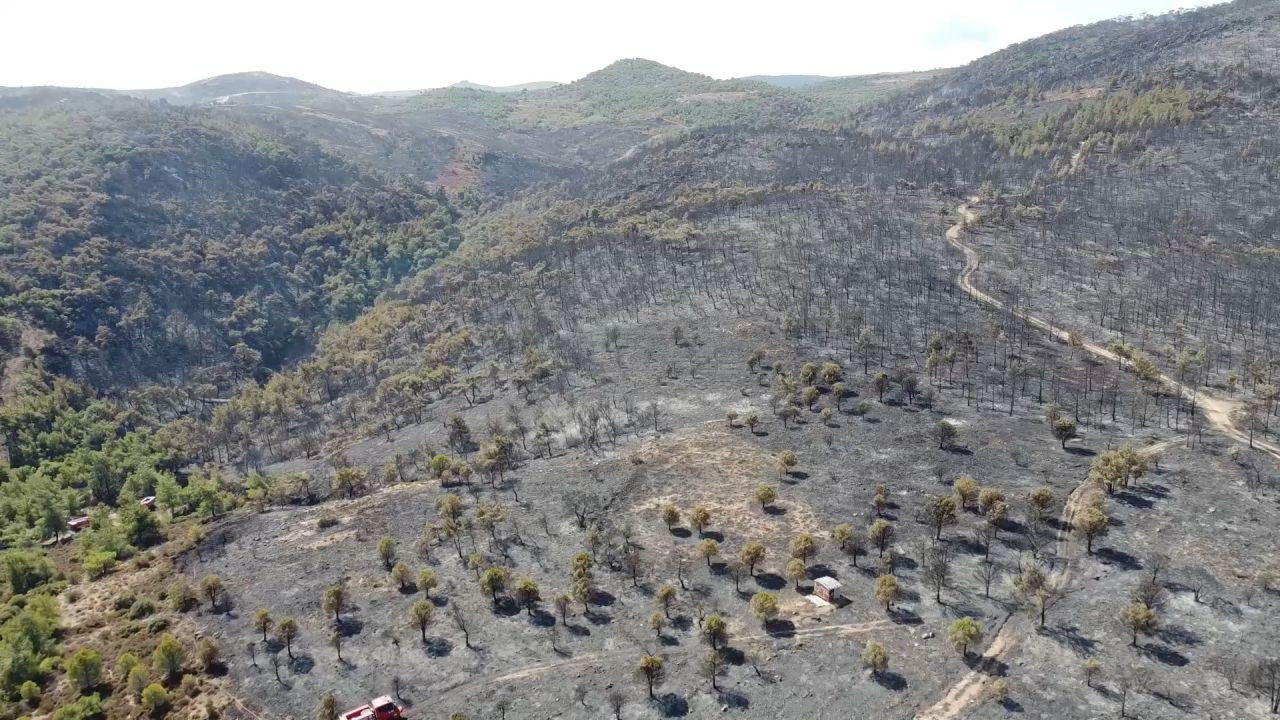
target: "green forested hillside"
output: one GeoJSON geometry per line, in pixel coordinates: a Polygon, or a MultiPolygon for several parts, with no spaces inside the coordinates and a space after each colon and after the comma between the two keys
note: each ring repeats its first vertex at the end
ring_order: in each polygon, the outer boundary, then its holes
{"type": "Polygon", "coordinates": [[[773,124],[806,120],[815,109],[811,100],[795,92],[752,80],[719,80],[642,59],[630,59],[617,61],[572,83],[521,93],[496,93],[456,87],[433,90],[404,100],[402,108],[392,105],[389,109],[404,112],[414,109],[459,111],[498,121],[516,128],[558,129],[611,124],[666,124],[689,127],[731,124],[773,124]]]}
{"type": "Polygon", "coordinates": [[[195,368],[231,360],[237,373],[252,374],[261,366],[278,366],[332,319],[349,319],[400,278],[429,266],[457,243],[456,212],[443,197],[404,179],[388,179],[328,152],[309,140],[198,109],[179,109],[132,101],[118,101],[107,111],[36,109],[0,114],[0,308],[54,335],[53,357],[60,370],[96,383],[135,382],[150,377],[187,375],[195,368]]]}

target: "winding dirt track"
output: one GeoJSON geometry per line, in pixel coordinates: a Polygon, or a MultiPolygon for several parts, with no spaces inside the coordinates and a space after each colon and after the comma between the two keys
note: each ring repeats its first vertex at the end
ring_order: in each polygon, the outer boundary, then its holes
{"type": "MultiPolygon", "coordinates": [[[[975,666],[952,685],[939,701],[917,715],[915,720],[950,720],[984,698],[987,688],[995,678],[987,669],[1007,662],[1017,648],[1023,629],[1007,622],[1002,625],[975,666]]],[[[948,242],[964,254],[965,264],[957,280],[958,286],[975,299],[996,309],[1007,311],[1027,323],[1045,330],[1064,342],[1068,340],[1068,331],[1057,328],[1047,321],[1006,307],[1004,303],[979,289],[971,282],[980,262],[978,251],[961,240],[967,225],[978,218],[966,202],[958,208],[962,220],[948,228],[945,235],[948,242]]],[[[1247,445],[1249,436],[1234,426],[1231,416],[1241,403],[1199,392],[1162,373],[1159,378],[1162,383],[1176,390],[1193,403],[1219,432],[1247,445]]],[[[1066,501],[1060,519],[1063,530],[1057,545],[1057,557],[1064,561],[1063,568],[1052,581],[1059,587],[1067,586],[1080,552],[1080,544],[1071,532],[1072,520],[1085,503],[1090,487],[1086,480],[1075,488],[1066,501]]],[[[1081,348],[1095,356],[1119,363],[1120,358],[1102,346],[1085,340],[1081,348]]],[[[1139,449],[1144,454],[1153,455],[1180,442],[1184,438],[1174,438],[1139,449]]],[[[1255,439],[1251,445],[1280,460],[1280,447],[1255,439]]]]}
{"type": "MultiPolygon", "coordinates": [[[[965,258],[965,263],[956,283],[973,298],[996,309],[1007,311],[1030,325],[1046,330],[1059,340],[1068,341],[1069,331],[1055,327],[1047,321],[1020,311],[1008,309],[1003,302],[978,289],[972,282],[972,277],[979,267],[980,259],[977,250],[961,241],[967,223],[977,220],[977,215],[966,203],[957,208],[963,220],[947,228],[946,235],[947,242],[962,252],[965,258]]],[[[1211,425],[1223,434],[1246,445],[1251,442],[1248,434],[1235,427],[1231,415],[1243,406],[1241,402],[1219,397],[1207,392],[1186,386],[1169,375],[1161,373],[1158,378],[1162,384],[1177,391],[1193,403],[1211,425]]],[[[1093,342],[1085,341],[1082,346],[1084,350],[1100,358],[1119,363],[1121,359],[1113,352],[1093,342]]],[[[1280,460],[1280,447],[1254,438],[1252,446],[1280,460]]]]}

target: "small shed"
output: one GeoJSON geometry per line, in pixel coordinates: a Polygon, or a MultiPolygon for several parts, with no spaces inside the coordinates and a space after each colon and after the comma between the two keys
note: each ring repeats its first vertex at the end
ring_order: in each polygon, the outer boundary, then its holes
{"type": "Polygon", "coordinates": [[[90,523],[90,518],[87,516],[79,516],[69,519],[67,522],[68,529],[74,532],[79,532],[89,527],[90,523]]]}
{"type": "Polygon", "coordinates": [[[829,576],[824,576],[816,579],[814,583],[814,594],[818,597],[830,603],[835,603],[839,599],[841,583],[835,579],[829,576]]]}

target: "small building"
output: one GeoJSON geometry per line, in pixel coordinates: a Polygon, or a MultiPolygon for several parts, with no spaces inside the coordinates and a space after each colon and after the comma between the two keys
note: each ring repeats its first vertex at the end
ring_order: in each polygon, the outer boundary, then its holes
{"type": "Polygon", "coordinates": [[[838,601],[841,587],[841,583],[835,579],[829,576],[824,576],[816,579],[814,583],[814,594],[821,599],[833,604],[838,601]]]}
{"type": "Polygon", "coordinates": [[[74,532],[79,532],[89,527],[90,523],[90,518],[87,516],[80,516],[69,519],[67,522],[68,529],[74,532]]]}
{"type": "Polygon", "coordinates": [[[155,496],[146,496],[141,499],[140,502],[141,505],[150,511],[155,511],[155,506],[156,500],[155,496]]]}

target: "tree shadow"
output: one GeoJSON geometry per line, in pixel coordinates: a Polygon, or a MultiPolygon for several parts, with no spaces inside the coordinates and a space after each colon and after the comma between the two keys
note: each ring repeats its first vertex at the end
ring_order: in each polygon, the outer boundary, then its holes
{"type": "Polygon", "coordinates": [[[692,534],[690,530],[686,528],[677,526],[673,526],[670,530],[670,534],[676,537],[684,539],[690,538],[692,534]]]}
{"type": "Polygon", "coordinates": [[[591,635],[590,629],[585,626],[577,624],[568,624],[564,626],[569,633],[579,637],[583,637],[591,635]]]}
{"type": "Polygon", "coordinates": [[[1157,689],[1151,692],[1152,696],[1161,699],[1173,707],[1185,713],[1190,713],[1196,705],[1187,696],[1169,691],[1157,689]]]}
{"type": "Polygon", "coordinates": [[[617,598],[607,591],[600,589],[595,589],[592,593],[591,600],[591,604],[597,606],[609,607],[615,604],[617,598]]]}
{"type": "Polygon", "coordinates": [[[792,621],[783,619],[772,619],[765,621],[764,626],[766,633],[774,637],[783,638],[788,638],[794,636],[796,627],[792,621]]]}
{"type": "Polygon", "coordinates": [[[996,657],[991,657],[979,654],[975,652],[972,652],[963,659],[964,663],[973,670],[982,673],[993,676],[1005,676],[1009,669],[1009,664],[996,657]]]}
{"type": "Polygon", "coordinates": [[[999,701],[999,703],[1003,709],[1011,713],[1021,713],[1024,711],[1024,707],[1014,699],[1010,698],[1005,698],[999,701]]]}
{"type": "Polygon", "coordinates": [[[1134,492],[1145,495],[1149,495],[1158,498],[1167,498],[1170,493],[1169,487],[1156,483],[1147,483],[1142,485],[1138,485],[1131,488],[1134,492]]]}
{"type": "Polygon", "coordinates": [[[451,654],[454,647],[451,641],[446,638],[437,636],[429,636],[424,646],[425,653],[430,657],[435,658],[446,657],[451,654]]]}
{"type": "Polygon", "coordinates": [[[1138,570],[1142,568],[1142,563],[1134,556],[1126,552],[1109,547],[1106,547],[1095,550],[1094,555],[1102,562],[1115,565],[1123,570],[1132,571],[1138,570]]]}
{"type": "Polygon", "coordinates": [[[744,664],[746,660],[745,653],[741,650],[737,648],[729,646],[724,646],[719,649],[719,656],[728,664],[736,666],[740,666],[744,664]]]}
{"type": "Polygon", "coordinates": [[[784,588],[787,584],[785,579],[775,573],[769,572],[757,573],[755,576],[755,581],[757,585],[766,589],[775,591],[784,588]]]}
{"type": "Polygon", "coordinates": [[[750,705],[749,699],[742,693],[735,691],[722,689],[718,694],[718,698],[723,708],[739,710],[745,710],[749,709],[750,705]]]}
{"type": "Polygon", "coordinates": [[[911,610],[899,607],[889,612],[889,616],[892,622],[899,625],[919,625],[923,623],[923,619],[918,614],[911,610]]]}
{"type": "Polygon", "coordinates": [[[1070,446],[1065,449],[1066,454],[1081,457],[1092,457],[1096,455],[1096,452],[1088,448],[1082,447],[1070,446]]]}
{"type": "Polygon", "coordinates": [[[1202,644],[1202,639],[1193,631],[1183,626],[1174,624],[1161,626],[1156,634],[1164,643],[1193,646],[1202,644]]]}
{"type": "Polygon", "coordinates": [[[796,480],[806,480],[811,476],[808,472],[796,470],[793,470],[789,472],[788,471],[787,476],[795,479],[796,480]]]}
{"type": "Polygon", "coordinates": [[[673,636],[665,634],[658,634],[657,639],[660,644],[666,647],[678,646],[680,644],[679,639],[673,636]]]}
{"type": "Polygon", "coordinates": [[[1178,667],[1182,667],[1188,664],[1189,660],[1185,656],[1173,649],[1167,646],[1154,643],[1148,643],[1139,647],[1143,653],[1156,660],[1164,664],[1178,667]]]}
{"type": "Polygon", "coordinates": [[[724,543],[724,534],[718,531],[707,530],[700,534],[702,538],[713,540],[718,543],[724,543]]]}
{"type": "Polygon", "coordinates": [[[237,616],[235,613],[236,606],[234,600],[229,596],[224,594],[219,600],[217,605],[208,610],[209,614],[216,615],[221,615],[234,620],[237,616]]]}
{"type": "Polygon", "coordinates": [[[965,446],[952,445],[942,449],[952,455],[970,456],[974,455],[972,450],[965,446]]]}
{"type": "Polygon", "coordinates": [[[823,563],[818,563],[807,567],[807,577],[812,580],[816,580],[817,578],[826,576],[838,579],[838,573],[834,569],[823,563]]]}
{"type": "Polygon", "coordinates": [[[352,637],[362,632],[365,625],[361,620],[348,616],[334,622],[334,628],[337,633],[347,638],[352,637]]]}
{"type": "Polygon", "coordinates": [[[288,660],[287,664],[291,672],[298,674],[309,674],[315,665],[314,657],[306,654],[296,654],[293,658],[288,660]]]}
{"type": "Polygon", "coordinates": [[[1057,625],[1039,629],[1039,633],[1060,643],[1078,655],[1086,656],[1092,654],[1098,642],[1081,634],[1078,627],[1071,625],[1057,625]]]}
{"type": "Polygon", "coordinates": [[[872,678],[877,684],[886,689],[897,692],[905,690],[908,685],[904,676],[896,672],[890,670],[887,670],[872,674],[872,678]]]}
{"type": "Polygon", "coordinates": [[[775,505],[768,505],[763,510],[765,514],[772,516],[784,516],[788,511],[783,507],[775,505]]]}
{"type": "Polygon", "coordinates": [[[519,604],[514,598],[507,596],[501,596],[493,604],[493,614],[505,617],[512,617],[521,613],[521,608],[519,604]]]}
{"type": "Polygon", "coordinates": [[[529,614],[529,622],[536,627],[540,627],[544,628],[554,626],[557,621],[555,616],[540,608],[534,608],[529,614]]]}
{"type": "Polygon", "coordinates": [[[442,596],[431,596],[429,599],[433,606],[440,608],[447,606],[449,602],[447,598],[442,596]]]}
{"type": "Polygon", "coordinates": [[[583,614],[584,618],[593,625],[601,626],[610,624],[612,621],[612,617],[604,613],[598,613],[594,611],[588,611],[583,614]]]}
{"type": "Polygon", "coordinates": [[[1128,491],[1119,491],[1112,495],[1113,499],[1135,508],[1142,509],[1148,509],[1154,507],[1154,501],[1128,491]]]}
{"type": "Polygon", "coordinates": [[[656,698],[655,703],[664,717],[682,717],[688,714],[689,710],[689,706],[687,700],[683,697],[674,693],[667,693],[656,698]]]}

